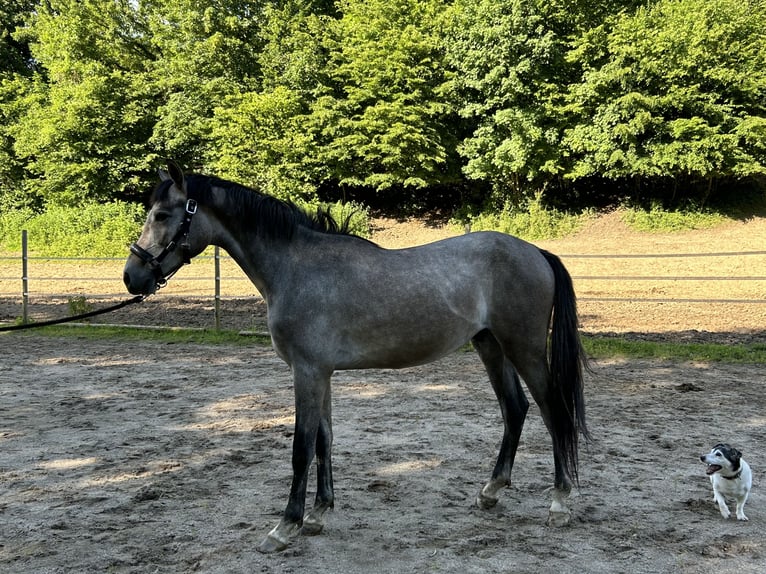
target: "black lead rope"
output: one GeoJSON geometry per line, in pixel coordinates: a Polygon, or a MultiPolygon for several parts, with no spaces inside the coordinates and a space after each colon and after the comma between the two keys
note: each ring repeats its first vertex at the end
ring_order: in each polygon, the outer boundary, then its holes
{"type": "Polygon", "coordinates": [[[137,295],[131,299],[123,301],[115,305],[101,309],[65,318],[32,323],[0,327],[0,332],[21,330],[26,329],[42,327],[65,323],[95,316],[118,310],[129,305],[141,302],[148,296],[145,295],[137,295]]]}

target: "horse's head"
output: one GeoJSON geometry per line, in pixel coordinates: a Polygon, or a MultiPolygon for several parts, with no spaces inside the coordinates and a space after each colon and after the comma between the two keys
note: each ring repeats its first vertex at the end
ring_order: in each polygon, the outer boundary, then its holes
{"type": "Polygon", "coordinates": [[[174,162],[168,162],[168,171],[160,171],[161,182],[155,191],[152,204],[139,239],[129,247],[132,254],[128,257],[124,270],[124,281],[129,293],[148,295],[153,293],[160,287],[183,265],[206,248],[210,240],[210,227],[203,212],[199,207],[196,199],[188,191],[185,177],[181,169],[174,162]]]}

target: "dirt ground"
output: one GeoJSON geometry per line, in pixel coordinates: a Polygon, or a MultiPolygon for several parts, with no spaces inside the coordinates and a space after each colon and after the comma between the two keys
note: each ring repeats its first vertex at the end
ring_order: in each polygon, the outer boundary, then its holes
{"type": "MultiPolygon", "coordinates": [[[[354,574],[363,572],[568,573],[764,572],[766,565],[765,493],[766,395],[760,366],[612,360],[594,363],[585,383],[588,417],[594,440],[581,454],[581,488],[572,495],[573,524],[561,529],[545,527],[552,479],[551,443],[535,406],[530,409],[510,489],[503,491],[497,508],[483,512],[472,501],[490,475],[503,432],[499,409],[476,355],[458,352],[430,365],[397,371],[348,371],[334,376],[334,471],[337,501],[321,537],[299,537],[286,552],[271,556],[258,555],[254,547],[279,519],[289,489],[293,399],[289,370],[268,347],[130,343],[50,338],[27,332],[0,336],[0,572],[17,573],[278,573],[319,572],[354,574]],[[754,470],[754,489],[746,508],[749,522],[725,521],[716,510],[699,455],[721,440],[739,447],[754,470]]],[[[605,289],[604,282],[579,282],[583,329],[595,333],[629,333],[634,337],[732,342],[765,341],[763,305],[642,304],[590,302],[582,294],[605,289]]],[[[575,238],[542,244],[557,253],[671,252],[752,251],[764,246],[766,221],[738,222],[714,231],[635,237],[612,220],[601,220],[575,238]]],[[[210,326],[212,304],[171,293],[172,286],[115,322],[210,326]]],[[[764,266],[754,255],[721,272],[710,259],[698,269],[677,269],[678,261],[652,260],[653,269],[588,269],[599,260],[564,259],[574,275],[610,273],[660,273],[664,264],[676,273],[758,275],[764,266]]],[[[227,328],[263,329],[264,308],[256,298],[224,300],[227,328]]],[[[731,282],[717,296],[766,298],[761,282],[731,282]]],[[[409,236],[412,244],[454,232],[418,224],[423,232],[409,236]]],[[[394,222],[379,231],[380,242],[396,247],[401,228],[394,222]]],[[[0,306],[0,321],[18,316],[10,301],[0,306]]],[[[629,282],[627,299],[651,292],[629,282]]],[[[50,301],[43,313],[59,312],[50,301]]],[[[614,294],[627,283],[610,286],[614,294]]],[[[628,258],[627,265],[647,265],[628,258]]]]}
{"type": "Polygon", "coordinates": [[[293,397],[288,369],[267,347],[128,344],[14,334],[1,336],[3,363],[0,384],[0,571],[18,574],[78,572],[153,573],[330,572],[578,573],[763,572],[766,559],[765,475],[766,400],[761,367],[636,361],[608,361],[596,364],[587,381],[588,416],[595,441],[581,454],[581,489],[572,496],[573,523],[558,530],[545,526],[552,475],[551,448],[536,407],[530,409],[511,486],[493,511],[478,510],[472,501],[491,471],[502,434],[500,413],[476,356],[460,352],[428,366],[397,371],[355,371],[338,373],[334,380],[336,506],[321,537],[301,537],[283,554],[264,556],[255,551],[256,544],[278,520],[289,487],[293,397]],[[720,440],[737,443],[754,469],[755,488],[746,509],[748,523],[722,519],[713,505],[711,489],[698,456],[720,440]]]}

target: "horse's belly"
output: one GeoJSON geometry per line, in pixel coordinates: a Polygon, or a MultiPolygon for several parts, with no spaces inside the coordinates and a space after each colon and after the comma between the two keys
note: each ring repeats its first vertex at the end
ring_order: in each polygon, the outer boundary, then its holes
{"type": "Polygon", "coordinates": [[[413,332],[384,331],[368,332],[356,337],[341,337],[335,350],[336,360],[334,361],[336,369],[387,368],[403,368],[432,362],[458,349],[469,341],[481,328],[471,325],[464,325],[443,330],[432,330],[426,329],[413,332]]]}

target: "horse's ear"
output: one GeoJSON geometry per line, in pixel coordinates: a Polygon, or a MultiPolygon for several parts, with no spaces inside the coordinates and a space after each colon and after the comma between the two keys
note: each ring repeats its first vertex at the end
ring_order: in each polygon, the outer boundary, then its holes
{"type": "Polygon", "coordinates": [[[171,177],[169,173],[165,170],[161,168],[159,169],[158,170],[158,174],[161,180],[162,181],[166,181],[170,179],[171,179],[171,177]]]}
{"type": "Polygon", "coordinates": [[[172,160],[168,159],[167,162],[168,172],[167,170],[167,175],[173,182],[177,188],[177,189],[182,190],[184,189],[184,175],[182,170],[177,163],[172,160]]]}

